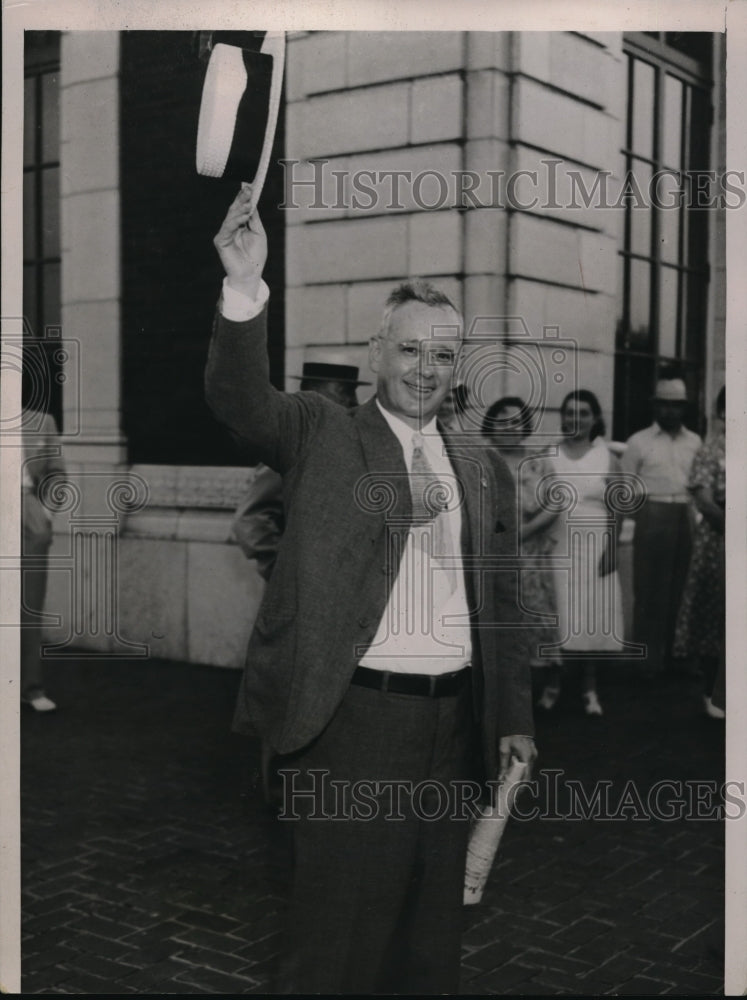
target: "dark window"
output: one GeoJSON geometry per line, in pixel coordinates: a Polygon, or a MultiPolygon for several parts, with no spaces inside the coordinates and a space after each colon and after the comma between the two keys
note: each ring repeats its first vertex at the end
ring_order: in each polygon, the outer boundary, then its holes
{"type": "Polygon", "coordinates": [[[692,400],[700,400],[702,392],[709,271],[708,264],[709,208],[697,206],[698,174],[704,183],[704,200],[714,195],[713,185],[703,172],[708,171],[711,118],[711,63],[714,35],[699,33],[643,33],[624,36],[627,65],[627,126],[624,152],[626,169],[634,193],[627,202],[624,245],[622,250],[623,290],[622,314],[617,329],[615,379],[615,437],[622,440],[651,421],[649,398],[657,376],[664,372],[684,377],[692,400]]]}
{"type": "Polygon", "coordinates": [[[24,401],[52,412],[60,427],[62,414],[57,341],[44,335],[48,327],[59,328],[61,320],[60,279],[60,203],[59,80],[60,34],[53,31],[26,31],[24,39],[23,241],[23,310],[25,321],[24,401]]]}
{"type": "MultiPolygon", "coordinates": [[[[196,32],[123,32],[121,55],[121,166],[123,370],[123,424],[132,463],[225,465],[242,464],[244,458],[226,430],[214,420],[204,401],[203,374],[213,317],[223,273],[212,242],[239,183],[200,177],[195,168],[196,133],[206,63],[199,59],[196,32]]],[[[260,206],[271,250],[265,277],[272,292],[269,311],[270,357],[273,381],[280,386],[283,381],[284,217],[276,207],[282,200],[282,173],[276,162],[284,153],[282,105],[274,152],[260,206]]]]}

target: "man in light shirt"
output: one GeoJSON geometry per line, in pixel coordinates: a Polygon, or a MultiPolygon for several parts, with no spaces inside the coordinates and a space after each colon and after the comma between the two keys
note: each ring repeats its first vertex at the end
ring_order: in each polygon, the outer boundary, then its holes
{"type": "Polygon", "coordinates": [[[692,461],[701,443],[700,437],[682,425],[687,405],[686,387],[682,379],[661,379],[657,384],[653,402],[655,419],[652,425],[630,436],[622,461],[622,471],[637,474],[642,483],[646,497],[635,518],[633,562],[634,618],[634,639],[646,646],[644,676],[654,677],[670,666],[676,621],[690,558],[693,512],[687,487],[692,461]]]}
{"type": "Polygon", "coordinates": [[[270,385],[265,338],[266,287],[261,278],[267,251],[265,234],[246,188],[235,199],[215,240],[226,274],[206,371],[206,397],[216,416],[246,440],[260,459],[283,474],[287,516],[285,532],[249,646],[235,720],[238,731],[255,731],[285,758],[287,778],[284,814],[293,823],[294,857],[287,961],[278,990],[299,993],[455,993],[459,983],[461,917],[469,811],[457,801],[469,780],[497,778],[515,757],[530,764],[535,757],[529,667],[523,652],[517,596],[514,485],[503,461],[484,445],[462,448],[443,435],[435,417],[449,389],[461,335],[461,317],[447,297],[426,282],[406,282],[391,292],[379,332],[370,340],[370,364],[377,377],[376,396],[360,407],[347,411],[313,393],[280,393],[270,385]]]}

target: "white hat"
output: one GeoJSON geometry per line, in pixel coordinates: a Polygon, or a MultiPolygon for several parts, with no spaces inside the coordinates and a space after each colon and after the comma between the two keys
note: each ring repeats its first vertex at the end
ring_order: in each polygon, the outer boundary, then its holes
{"type": "Polygon", "coordinates": [[[657,382],[653,399],[658,400],[672,402],[687,402],[687,392],[684,380],[677,378],[670,379],[662,379],[657,382]]]}
{"type": "Polygon", "coordinates": [[[254,206],[258,201],[268,168],[279,110],[285,50],[285,36],[283,32],[266,32],[258,51],[220,42],[213,46],[204,82],[198,126],[196,158],[197,173],[210,177],[235,179],[252,184],[254,206]]]}

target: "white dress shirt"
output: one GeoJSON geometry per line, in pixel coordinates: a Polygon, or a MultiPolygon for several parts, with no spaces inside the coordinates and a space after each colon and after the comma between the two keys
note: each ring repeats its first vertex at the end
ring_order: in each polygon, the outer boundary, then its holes
{"type": "Polygon", "coordinates": [[[637,474],[644,482],[648,500],[687,503],[691,500],[687,488],[693,458],[702,442],[699,436],[683,426],[673,435],[663,430],[656,421],[651,426],[631,435],[621,461],[622,471],[637,474]]]}
{"type": "Polygon", "coordinates": [[[245,322],[259,315],[269,298],[269,289],[264,280],[260,280],[257,296],[254,300],[245,294],[234,289],[228,284],[228,279],[224,277],[220,306],[223,317],[229,321],[238,322],[245,322]]]}
{"type": "MultiPolygon", "coordinates": [[[[427,674],[440,674],[458,670],[471,661],[471,638],[464,576],[461,559],[462,508],[457,498],[441,516],[449,518],[449,528],[457,561],[456,586],[452,593],[446,572],[422,548],[418,542],[430,527],[416,528],[409,531],[398,573],[382,618],[371,644],[360,661],[360,665],[385,671],[427,674]]],[[[434,472],[458,498],[459,487],[434,418],[420,430],[427,459],[434,472]]],[[[377,399],[377,406],[401,445],[408,474],[412,470],[413,428],[381,406],[377,399]]]]}

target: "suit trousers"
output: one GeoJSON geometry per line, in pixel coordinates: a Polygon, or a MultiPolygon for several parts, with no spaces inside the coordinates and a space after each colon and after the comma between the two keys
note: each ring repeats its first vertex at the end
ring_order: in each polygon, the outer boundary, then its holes
{"type": "Polygon", "coordinates": [[[308,749],[285,759],[280,769],[284,779],[283,815],[294,824],[294,871],[289,912],[287,961],[278,992],[299,993],[457,993],[459,984],[462,905],[469,811],[459,807],[459,797],[475,775],[476,745],[470,686],[467,682],[457,695],[434,698],[387,692],[352,685],[328,727],[308,749]]]}
{"type": "Polygon", "coordinates": [[[634,617],[635,641],[646,644],[646,664],[649,670],[658,672],[664,669],[671,657],[676,622],[690,559],[692,543],[692,514],[689,504],[647,501],[636,516],[633,561],[634,617]]]}

